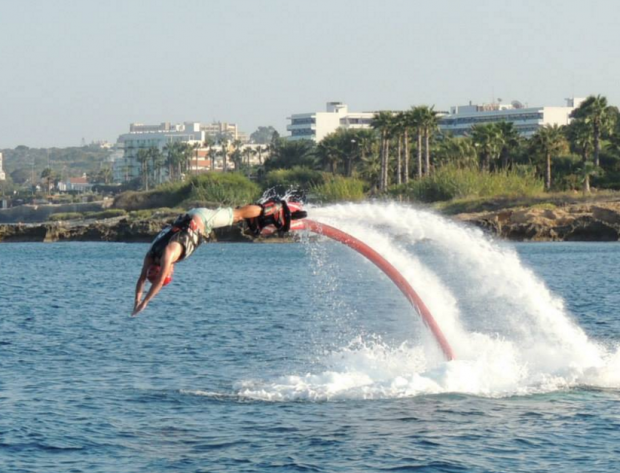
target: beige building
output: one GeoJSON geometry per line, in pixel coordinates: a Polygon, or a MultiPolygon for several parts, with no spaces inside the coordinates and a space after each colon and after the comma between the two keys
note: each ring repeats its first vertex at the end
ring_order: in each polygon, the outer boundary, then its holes
{"type": "Polygon", "coordinates": [[[238,140],[244,143],[248,142],[248,136],[244,133],[239,131],[236,124],[218,121],[210,124],[202,124],[199,129],[204,132],[206,136],[214,140],[217,140],[222,137],[227,137],[231,140],[238,140]]]}

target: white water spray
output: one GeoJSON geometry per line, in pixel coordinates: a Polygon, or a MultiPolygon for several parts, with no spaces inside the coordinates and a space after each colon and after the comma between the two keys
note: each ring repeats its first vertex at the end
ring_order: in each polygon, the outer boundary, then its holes
{"type": "Polygon", "coordinates": [[[310,210],[313,219],[335,226],[368,244],[394,265],[420,294],[455,351],[457,360],[446,363],[430,336],[394,347],[375,341],[354,340],[350,345],[331,355],[325,362],[329,369],[319,373],[284,376],[274,380],[248,380],[237,383],[236,390],[240,396],[267,400],[373,398],[389,398],[452,392],[494,397],[545,392],[581,385],[620,388],[620,349],[609,350],[589,339],[567,312],[561,299],[551,293],[542,281],[523,265],[513,248],[495,243],[478,230],[455,223],[433,213],[395,204],[367,204],[339,205],[310,210]],[[432,255],[433,265],[426,262],[419,251],[420,247],[432,255]]]}

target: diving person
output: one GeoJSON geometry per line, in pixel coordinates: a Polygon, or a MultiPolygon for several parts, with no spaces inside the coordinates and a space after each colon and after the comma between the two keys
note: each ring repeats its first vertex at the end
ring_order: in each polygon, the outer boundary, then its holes
{"type": "Polygon", "coordinates": [[[173,224],[166,227],[156,236],[145,256],[141,272],[136,284],[133,316],[142,312],[163,287],[172,281],[175,264],[188,258],[203,242],[214,229],[232,225],[243,220],[247,222],[248,228],[253,236],[267,235],[276,232],[282,233],[304,226],[300,221],[308,215],[302,209],[301,204],[275,198],[259,204],[251,204],[238,208],[220,208],[213,210],[205,208],[194,208],[178,218],[173,224]],[[144,286],[147,279],[152,283],[146,295],[142,298],[144,286]]]}

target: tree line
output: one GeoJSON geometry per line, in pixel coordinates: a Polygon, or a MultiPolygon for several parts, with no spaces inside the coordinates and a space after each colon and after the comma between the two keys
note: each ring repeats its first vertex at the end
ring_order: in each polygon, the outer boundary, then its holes
{"type": "Polygon", "coordinates": [[[339,129],[327,136],[318,145],[309,140],[290,141],[280,140],[272,145],[271,156],[265,163],[265,170],[307,167],[345,176],[364,179],[375,192],[385,192],[390,186],[406,184],[412,179],[422,179],[433,174],[439,167],[475,168],[484,173],[500,172],[526,166],[543,178],[546,190],[564,190],[580,188],[586,192],[590,191],[591,178],[595,178],[600,187],[620,189],[620,114],[617,107],[610,106],[604,96],[589,96],[572,112],[570,125],[545,125],[529,137],[523,137],[512,122],[502,121],[475,125],[463,136],[454,136],[439,129],[440,117],[433,107],[419,106],[400,112],[382,111],[375,114],[371,129],[339,129]],[[555,173],[560,175],[556,182],[555,173]]]}

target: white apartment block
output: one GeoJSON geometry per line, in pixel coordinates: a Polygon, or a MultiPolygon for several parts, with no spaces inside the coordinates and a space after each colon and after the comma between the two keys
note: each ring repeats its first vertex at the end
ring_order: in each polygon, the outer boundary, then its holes
{"type": "Polygon", "coordinates": [[[140,164],[137,160],[138,151],[142,149],[157,148],[162,151],[169,144],[173,142],[185,142],[191,144],[204,142],[206,133],[201,128],[201,124],[197,122],[185,122],[187,123],[172,125],[168,123],[163,123],[159,125],[146,125],[138,123],[130,123],[130,132],[119,136],[116,147],[123,149],[123,156],[115,160],[113,169],[115,181],[121,182],[135,178],[140,176],[140,164]]]}
{"type": "Polygon", "coordinates": [[[298,114],[294,114],[289,117],[290,123],[286,129],[292,134],[286,138],[289,140],[298,140],[307,139],[319,142],[326,136],[339,128],[351,129],[370,128],[375,112],[349,112],[347,105],[340,102],[328,102],[326,108],[326,112],[314,112],[298,114]]]}
{"type": "Polygon", "coordinates": [[[0,153],[0,181],[2,181],[6,179],[6,175],[4,171],[3,170],[3,156],[1,152],[0,153]]]}
{"type": "Polygon", "coordinates": [[[532,135],[540,128],[547,125],[567,125],[570,121],[570,113],[585,99],[577,98],[567,99],[567,105],[562,107],[527,107],[516,101],[509,104],[496,103],[484,105],[470,105],[452,107],[449,114],[442,117],[439,124],[440,130],[449,132],[456,136],[466,135],[474,125],[493,123],[504,121],[513,123],[517,131],[523,136],[528,137],[532,135]]]}

